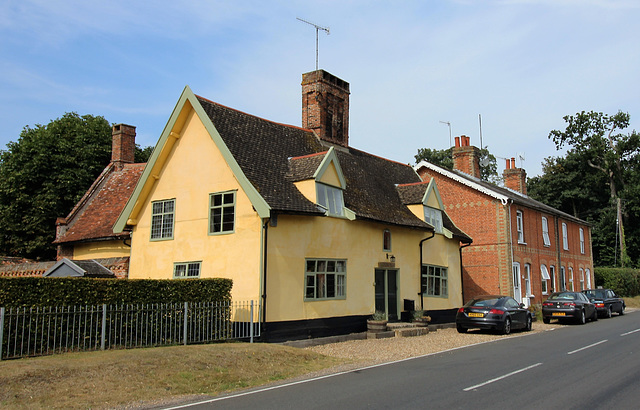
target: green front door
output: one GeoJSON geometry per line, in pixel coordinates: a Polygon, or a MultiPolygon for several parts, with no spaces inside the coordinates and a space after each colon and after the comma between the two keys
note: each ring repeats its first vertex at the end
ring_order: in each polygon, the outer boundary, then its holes
{"type": "Polygon", "coordinates": [[[375,269],[375,310],[385,312],[389,321],[398,321],[398,306],[397,283],[397,269],[375,269]]]}

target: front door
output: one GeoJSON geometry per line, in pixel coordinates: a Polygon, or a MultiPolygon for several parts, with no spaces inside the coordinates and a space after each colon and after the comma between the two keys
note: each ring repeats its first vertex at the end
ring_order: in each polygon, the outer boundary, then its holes
{"type": "Polygon", "coordinates": [[[397,269],[375,269],[375,310],[385,312],[389,321],[398,321],[398,306],[397,283],[397,269]]]}
{"type": "Polygon", "coordinates": [[[514,297],[514,298],[518,303],[522,303],[521,288],[521,287],[520,264],[516,262],[512,264],[513,275],[514,297]]]}

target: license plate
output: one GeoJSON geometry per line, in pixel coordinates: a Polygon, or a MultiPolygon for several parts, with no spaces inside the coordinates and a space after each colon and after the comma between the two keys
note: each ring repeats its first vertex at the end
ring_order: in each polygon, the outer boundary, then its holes
{"type": "Polygon", "coordinates": [[[474,313],[472,312],[467,315],[470,317],[484,317],[484,314],[482,313],[474,313]]]}
{"type": "Polygon", "coordinates": [[[563,316],[567,315],[563,312],[556,312],[552,313],[552,316],[563,316]]]}

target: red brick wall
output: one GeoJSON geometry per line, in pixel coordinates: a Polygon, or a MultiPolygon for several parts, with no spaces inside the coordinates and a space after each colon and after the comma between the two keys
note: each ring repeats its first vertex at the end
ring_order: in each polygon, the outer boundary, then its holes
{"type": "Polygon", "coordinates": [[[125,163],[134,163],[135,155],[135,127],[123,124],[118,124],[113,126],[112,133],[112,162],[117,164],[121,167],[125,163]]]}
{"type": "Polygon", "coordinates": [[[303,74],[302,87],[302,127],[315,131],[321,139],[344,146],[348,146],[349,112],[349,83],[342,80],[323,70],[318,70],[303,74]]]}
{"type": "Polygon", "coordinates": [[[514,204],[504,205],[498,200],[423,167],[417,171],[423,180],[435,179],[447,213],[456,225],[473,239],[473,244],[463,249],[463,267],[464,297],[465,302],[480,294],[498,294],[513,295],[512,261],[520,263],[521,283],[521,294],[524,301],[525,293],[525,263],[530,265],[532,303],[541,303],[551,291],[551,283],[548,287],[549,292],[544,296],[541,291],[542,286],[541,265],[556,266],[556,289],[560,289],[560,265],[565,267],[568,279],[570,266],[574,273],[574,290],[581,290],[579,278],[581,268],[590,270],[592,287],[594,286],[589,227],[562,219],[558,219],[558,235],[560,251],[558,253],[555,220],[553,216],[533,209],[514,204]],[[542,234],[542,215],[547,216],[551,246],[544,246],[542,234]],[[523,221],[524,243],[519,244],[516,219],[518,210],[522,211],[523,221]],[[569,247],[568,251],[562,250],[562,222],[567,223],[569,247]],[[579,227],[584,228],[585,244],[585,254],[580,254],[579,227]]]}

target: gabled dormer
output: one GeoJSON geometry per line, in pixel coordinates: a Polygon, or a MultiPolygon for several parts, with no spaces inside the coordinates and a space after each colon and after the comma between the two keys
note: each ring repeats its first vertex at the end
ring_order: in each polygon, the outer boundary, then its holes
{"type": "Polygon", "coordinates": [[[333,146],[328,151],[299,157],[290,158],[290,169],[289,176],[302,194],[309,200],[313,202],[328,216],[343,217],[351,220],[355,219],[355,213],[344,206],[344,191],[346,187],[346,181],[333,146]]]}
{"type": "Polygon", "coordinates": [[[432,226],[435,233],[444,235],[448,238],[457,237],[463,242],[471,242],[471,238],[458,228],[454,224],[447,214],[440,194],[434,179],[433,178],[428,182],[397,185],[397,191],[402,201],[411,211],[415,216],[423,220],[432,226]]]}

